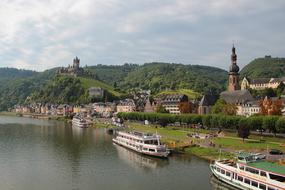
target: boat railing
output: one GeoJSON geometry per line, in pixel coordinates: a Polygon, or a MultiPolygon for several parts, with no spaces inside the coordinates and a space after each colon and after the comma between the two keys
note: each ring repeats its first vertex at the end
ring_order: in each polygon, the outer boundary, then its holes
{"type": "Polygon", "coordinates": [[[217,161],[222,164],[223,164],[237,168],[237,165],[235,161],[233,160],[226,159],[224,160],[217,161]]]}

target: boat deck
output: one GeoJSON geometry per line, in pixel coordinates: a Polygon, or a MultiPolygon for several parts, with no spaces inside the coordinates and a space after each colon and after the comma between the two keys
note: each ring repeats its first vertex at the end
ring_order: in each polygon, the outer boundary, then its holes
{"type": "Polygon", "coordinates": [[[232,160],[219,160],[218,162],[222,164],[223,164],[237,168],[237,166],[236,162],[235,162],[232,160]]]}
{"type": "Polygon", "coordinates": [[[257,161],[255,162],[246,164],[248,165],[248,166],[256,168],[270,172],[280,174],[285,176],[285,166],[279,165],[275,163],[273,163],[266,161],[257,161]]]}

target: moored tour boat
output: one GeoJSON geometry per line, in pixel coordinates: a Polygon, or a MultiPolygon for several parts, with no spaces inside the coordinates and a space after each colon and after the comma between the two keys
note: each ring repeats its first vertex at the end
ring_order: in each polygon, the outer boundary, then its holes
{"type": "Polygon", "coordinates": [[[87,128],[88,126],[88,124],[86,120],[78,116],[74,116],[72,120],[72,125],[76,127],[83,128],[87,128]]]}
{"type": "Polygon", "coordinates": [[[285,190],[285,167],[280,165],[263,160],[256,160],[253,154],[244,153],[237,155],[237,161],[225,160],[217,160],[212,164],[210,164],[211,173],[220,180],[237,188],[245,190],[285,190]]]}
{"type": "Polygon", "coordinates": [[[126,147],[140,153],[147,155],[159,157],[166,157],[168,156],[170,152],[165,145],[162,145],[160,141],[160,136],[156,134],[145,133],[137,132],[130,132],[118,131],[113,139],[113,142],[125,147],[126,147]]]}

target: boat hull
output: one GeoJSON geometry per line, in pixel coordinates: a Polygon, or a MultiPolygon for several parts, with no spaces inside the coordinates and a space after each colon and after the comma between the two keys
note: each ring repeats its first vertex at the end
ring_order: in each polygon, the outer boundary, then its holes
{"type": "Polygon", "coordinates": [[[86,121],[84,119],[84,121],[80,119],[74,118],[73,118],[72,122],[72,126],[80,128],[88,128],[88,125],[86,121]]]}
{"type": "Polygon", "coordinates": [[[210,169],[212,173],[217,179],[226,183],[229,185],[231,185],[231,186],[241,190],[252,190],[252,188],[245,187],[232,181],[225,178],[219,175],[214,171],[213,166],[214,165],[210,164],[210,169]]]}
{"type": "Polygon", "coordinates": [[[154,153],[140,151],[139,149],[134,148],[130,146],[128,146],[124,144],[113,138],[112,141],[117,144],[121,146],[131,150],[140,154],[151,156],[161,158],[167,158],[170,152],[169,151],[163,152],[152,152],[154,153]]]}

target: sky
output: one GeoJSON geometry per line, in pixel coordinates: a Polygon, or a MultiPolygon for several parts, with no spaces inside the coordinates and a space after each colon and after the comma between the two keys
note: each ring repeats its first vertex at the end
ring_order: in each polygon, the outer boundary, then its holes
{"type": "Polygon", "coordinates": [[[100,64],[113,65],[120,65],[126,63],[164,62],[214,66],[227,70],[230,63],[230,58],[232,43],[236,46],[238,58],[238,64],[241,68],[257,57],[268,55],[275,57],[285,57],[285,0],[279,0],[189,0],[48,0],[0,0],[0,67],[14,67],[42,71],[50,68],[70,65],[75,56],[79,57],[83,66],[100,64]]]}

